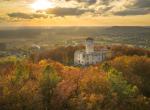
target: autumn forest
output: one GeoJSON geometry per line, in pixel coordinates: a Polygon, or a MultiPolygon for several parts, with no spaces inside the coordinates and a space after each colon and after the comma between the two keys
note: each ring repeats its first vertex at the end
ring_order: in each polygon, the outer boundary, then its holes
{"type": "MultiPolygon", "coordinates": [[[[150,51],[138,48],[133,47],[121,46],[115,46],[111,47],[115,55],[115,56],[108,60],[98,64],[87,67],[73,67],[73,55],[75,50],[84,48],[83,46],[75,47],[69,46],[71,47],[60,47],[53,50],[43,52],[39,54],[34,53],[28,58],[24,58],[20,59],[12,56],[8,57],[1,58],[0,63],[0,110],[149,110],[150,106],[150,79],[149,81],[150,73],[150,51]]],[[[102,47],[94,47],[98,49],[102,47]]]]}

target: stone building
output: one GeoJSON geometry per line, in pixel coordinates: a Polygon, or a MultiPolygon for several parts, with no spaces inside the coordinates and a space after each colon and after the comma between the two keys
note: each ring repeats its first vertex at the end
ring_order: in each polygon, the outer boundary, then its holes
{"type": "Polygon", "coordinates": [[[82,65],[84,66],[94,64],[99,63],[111,57],[112,53],[110,50],[104,48],[99,51],[95,51],[94,48],[94,39],[90,38],[87,38],[85,42],[85,50],[79,50],[75,52],[74,57],[74,64],[77,65],[82,65]]]}

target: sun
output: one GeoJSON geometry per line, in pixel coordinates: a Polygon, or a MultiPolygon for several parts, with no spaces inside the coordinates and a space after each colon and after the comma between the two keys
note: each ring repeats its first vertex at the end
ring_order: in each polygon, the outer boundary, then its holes
{"type": "Polygon", "coordinates": [[[32,4],[31,5],[32,9],[37,10],[46,10],[46,9],[55,7],[53,2],[51,2],[48,0],[38,0],[36,1],[32,4]]]}

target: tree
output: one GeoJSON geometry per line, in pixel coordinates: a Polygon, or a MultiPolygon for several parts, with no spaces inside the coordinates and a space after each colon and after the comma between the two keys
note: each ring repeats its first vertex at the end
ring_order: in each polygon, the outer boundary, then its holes
{"type": "Polygon", "coordinates": [[[108,72],[112,67],[111,66],[108,62],[104,62],[101,66],[100,64],[100,71],[101,69],[105,72],[108,72]]]}
{"type": "Polygon", "coordinates": [[[110,82],[112,89],[111,87],[112,92],[117,92],[120,98],[123,99],[127,98],[128,97],[133,97],[136,93],[138,91],[137,87],[130,84],[125,80],[121,72],[116,71],[118,70],[112,69],[108,72],[107,77],[109,82],[110,82]]]}
{"type": "Polygon", "coordinates": [[[24,63],[21,64],[21,62],[17,62],[16,65],[14,72],[13,76],[14,75],[12,78],[12,83],[15,84],[19,84],[17,85],[21,84],[29,78],[30,69],[28,65],[24,63]]]}
{"type": "MultiPolygon", "coordinates": [[[[138,92],[138,88],[134,85],[129,84],[127,81],[128,80],[125,80],[121,72],[119,72],[116,70],[112,68],[112,70],[111,68],[107,75],[107,79],[109,82],[111,86],[110,92],[112,93],[116,93],[116,95],[118,98],[118,103],[117,101],[118,105],[117,104],[118,108],[117,106],[118,109],[121,104],[123,107],[127,106],[129,103],[130,104],[132,108],[133,105],[132,102],[129,101],[133,101],[131,100],[136,99],[138,92]]],[[[130,107],[127,108],[127,107],[126,108],[126,110],[128,110],[128,109],[131,110],[131,108],[130,107]]],[[[122,109],[123,109],[123,108],[119,108],[122,109]]]]}
{"type": "Polygon", "coordinates": [[[111,66],[117,70],[123,73],[123,75],[128,81],[129,82],[137,86],[140,90],[145,96],[150,96],[150,79],[149,81],[150,73],[150,59],[149,57],[141,56],[120,56],[122,57],[118,57],[111,61],[111,66]]]}
{"type": "Polygon", "coordinates": [[[44,70],[43,74],[44,74],[42,79],[40,83],[41,92],[44,106],[45,108],[45,110],[51,110],[52,108],[52,99],[54,92],[55,88],[60,80],[61,79],[56,72],[54,68],[49,65],[47,65],[44,70]]]}

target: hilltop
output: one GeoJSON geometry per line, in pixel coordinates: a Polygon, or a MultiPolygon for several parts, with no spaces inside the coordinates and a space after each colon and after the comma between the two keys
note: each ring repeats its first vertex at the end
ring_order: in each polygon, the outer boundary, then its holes
{"type": "Polygon", "coordinates": [[[149,81],[150,73],[150,51],[142,49],[130,47],[113,47],[112,49],[117,54],[113,58],[101,63],[84,68],[85,67],[76,67],[72,66],[72,55],[75,50],[83,47],[63,47],[41,53],[38,57],[36,53],[28,58],[4,57],[0,61],[0,108],[3,110],[68,110],[115,110],[149,110],[150,106],[150,79],[149,81]]]}

